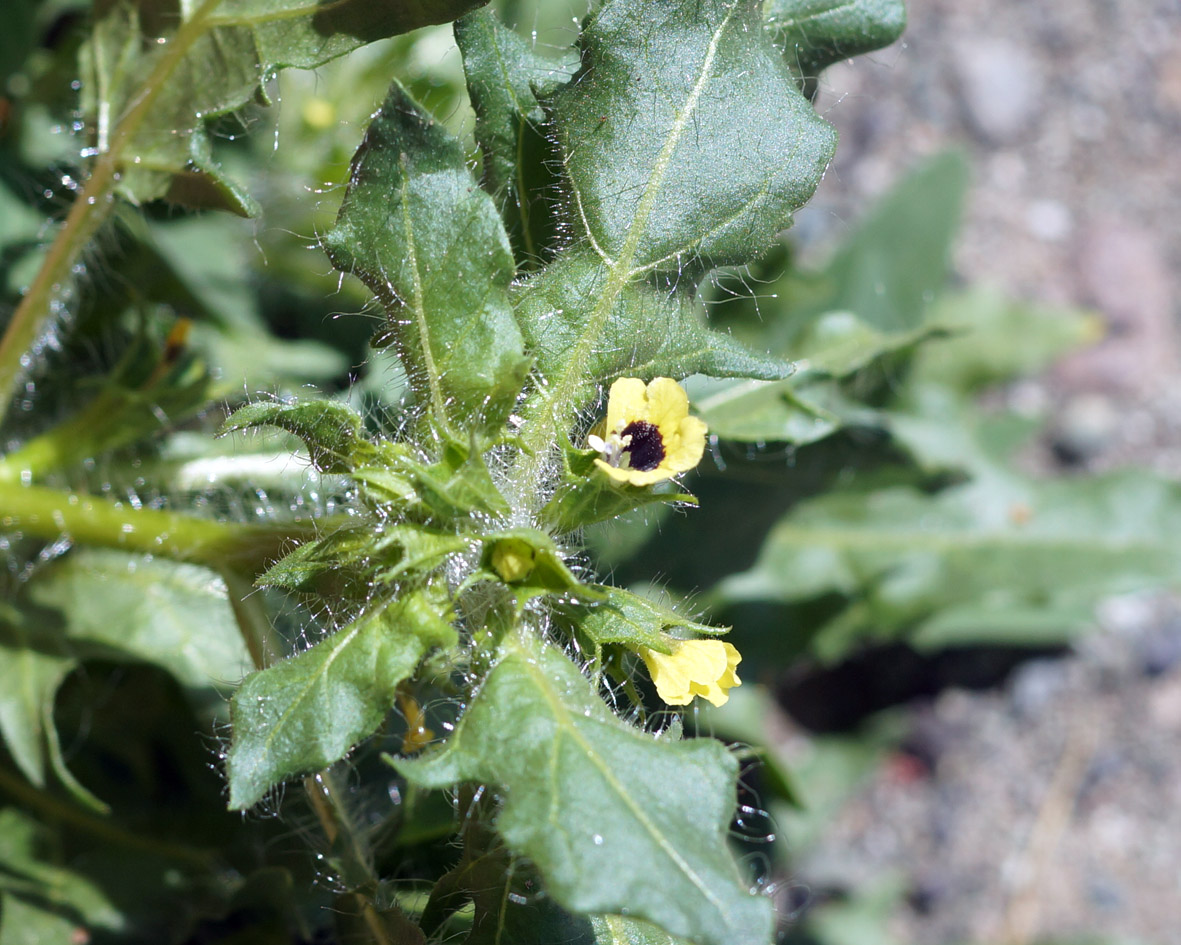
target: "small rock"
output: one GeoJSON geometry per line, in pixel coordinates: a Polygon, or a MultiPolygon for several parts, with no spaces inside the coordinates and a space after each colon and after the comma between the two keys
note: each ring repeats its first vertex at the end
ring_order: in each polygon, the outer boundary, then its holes
{"type": "Polygon", "coordinates": [[[1148,710],[1149,722],[1155,727],[1168,731],[1176,732],[1181,731],[1181,678],[1174,678],[1158,685],[1153,691],[1148,702],[1148,710]]]}
{"type": "Polygon", "coordinates": [[[1038,717],[1064,688],[1067,682],[1065,670],[1061,660],[1053,659],[1030,660],[1017,669],[1012,676],[1009,688],[1010,701],[1014,710],[1023,717],[1038,717]]]}
{"type": "Polygon", "coordinates": [[[1071,212],[1061,201],[1045,199],[1033,201],[1026,210],[1026,224],[1032,236],[1047,242],[1059,242],[1069,237],[1073,224],[1071,212]]]}
{"type": "Polygon", "coordinates": [[[1041,109],[1043,82],[1035,59],[1023,48],[1005,40],[977,38],[958,47],[955,65],[959,87],[969,122],[980,135],[996,144],[1010,143],[1018,139],[1041,109]]]}
{"type": "Polygon", "coordinates": [[[1163,675],[1181,664],[1181,621],[1173,621],[1163,626],[1155,627],[1146,633],[1137,643],[1136,650],[1141,663],[1141,669],[1145,676],[1154,677],[1163,675]]]}
{"type": "Polygon", "coordinates": [[[1074,397],[1069,401],[1057,420],[1051,442],[1055,454],[1062,463],[1070,465],[1084,463],[1102,452],[1111,443],[1119,429],[1121,414],[1109,399],[1099,394],[1085,394],[1074,397]]]}

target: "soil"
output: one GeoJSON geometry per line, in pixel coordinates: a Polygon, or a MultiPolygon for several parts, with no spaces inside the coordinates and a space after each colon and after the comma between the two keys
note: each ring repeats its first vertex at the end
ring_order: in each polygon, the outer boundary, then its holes
{"type": "MultiPolygon", "coordinates": [[[[1181,269],[1181,6],[1174,0],[1063,0],[999,4],[976,0],[910,0],[910,26],[902,44],[828,70],[822,83],[818,107],[842,132],[838,157],[800,226],[813,236],[837,236],[867,203],[922,157],[954,145],[968,153],[976,178],[955,263],[957,280],[999,286],[1015,297],[1096,309],[1109,327],[1105,341],[1008,392],[1044,404],[1052,420],[1039,463],[1064,474],[1138,464],[1181,475],[1181,392],[1177,332],[1177,274],[1181,269]]],[[[893,757],[850,800],[793,879],[805,888],[838,874],[863,889],[894,873],[907,887],[880,939],[918,944],[1074,941],[1085,935],[1168,945],[1181,942],[1181,608],[1167,594],[1109,600],[1097,613],[1096,630],[1061,657],[1027,660],[1000,684],[980,692],[951,687],[906,708],[910,754],[893,757]]]]}

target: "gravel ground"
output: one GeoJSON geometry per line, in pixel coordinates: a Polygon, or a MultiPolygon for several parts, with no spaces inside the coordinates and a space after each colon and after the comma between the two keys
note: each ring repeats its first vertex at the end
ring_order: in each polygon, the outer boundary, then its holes
{"type": "MultiPolygon", "coordinates": [[[[983,0],[910,0],[910,26],[904,44],[828,71],[818,105],[843,134],[837,161],[801,225],[835,235],[904,170],[925,155],[957,144],[969,153],[976,179],[955,264],[963,282],[998,285],[1016,297],[1095,308],[1110,329],[1102,344],[1017,387],[1013,396],[1040,398],[1052,416],[1050,446],[1081,468],[1095,470],[1135,463],[1181,475],[1181,394],[1177,332],[1177,274],[1181,261],[1181,5],[1174,0],[1049,0],[1038,3],[988,3],[983,0]]],[[[1112,600],[1100,612],[1097,631],[1063,659],[1027,662],[999,689],[983,693],[950,690],[907,711],[922,763],[886,764],[845,807],[823,842],[800,867],[800,884],[822,874],[848,876],[862,886],[894,870],[905,878],[911,895],[895,912],[892,932],[900,941],[928,945],[1065,940],[1088,932],[1163,945],[1181,941],[1181,608],[1174,599],[1159,597],[1112,600]]]]}

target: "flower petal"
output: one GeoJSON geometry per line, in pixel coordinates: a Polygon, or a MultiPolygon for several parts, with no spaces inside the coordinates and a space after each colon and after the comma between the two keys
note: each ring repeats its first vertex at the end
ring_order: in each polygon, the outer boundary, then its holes
{"type": "Polygon", "coordinates": [[[681,421],[667,451],[663,465],[675,472],[684,472],[694,468],[699,464],[704,453],[705,439],[708,428],[705,422],[695,417],[686,416],[681,421]]]}
{"type": "Polygon", "coordinates": [[[668,705],[686,705],[699,695],[718,707],[729,699],[729,689],[741,684],[734,670],[742,657],[733,645],[717,640],[670,640],[671,654],[662,654],[642,646],[637,651],[647,666],[660,698],[668,705]]]}
{"type": "Polygon", "coordinates": [[[678,382],[668,377],[657,377],[647,385],[648,422],[657,426],[666,437],[672,432],[677,430],[680,423],[688,414],[688,395],[678,382]]]}
{"type": "Polygon", "coordinates": [[[637,378],[624,378],[616,379],[610,388],[605,429],[608,433],[617,432],[630,422],[637,419],[647,419],[647,409],[646,386],[643,381],[637,378]]]}

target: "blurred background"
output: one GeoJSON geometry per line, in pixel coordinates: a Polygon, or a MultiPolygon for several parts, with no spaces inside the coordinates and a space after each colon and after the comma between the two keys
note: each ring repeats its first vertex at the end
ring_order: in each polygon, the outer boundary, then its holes
{"type": "MultiPolygon", "coordinates": [[[[961,284],[995,286],[1010,297],[1091,309],[1102,320],[1103,340],[988,395],[1047,416],[1046,428],[1020,462],[1062,477],[1140,464],[1176,476],[1180,468],[1177,274],[1181,269],[1181,197],[1176,156],[1181,139],[1181,10],[1176,3],[1108,0],[1000,4],[969,0],[908,0],[909,26],[900,44],[833,67],[822,76],[817,107],[842,133],[836,160],[812,204],[800,214],[797,234],[808,244],[837,239],[862,208],[923,157],[953,146],[967,154],[972,181],[954,254],[953,279],[961,284]]],[[[833,943],[1098,941],[1176,943],[1181,936],[1181,609],[1172,595],[1148,593],[1108,597],[1097,607],[1095,629],[1059,651],[1021,659],[1005,672],[989,672],[990,653],[948,655],[921,663],[910,654],[854,660],[825,674],[805,673],[784,683],[789,706],[887,688],[900,698],[902,741],[853,773],[865,741],[847,740],[824,762],[815,734],[794,720],[787,725],[788,756],[817,766],[836,815],[798,861],[796,896],[807,938],[833,943]]]]}
{"type": "MultiPolygon", "coordinates": [[[[688,723],[740,743],[765,744],[764,765],[745,772],[741,832],[748,865],[777,895],[788,941],[818,945],[1023,945],[1033,943],[1181,944],[1181,607],[1174,593],[1181,561],[1181,385],[1178,380],[1177,274],[1181,269],[1181,9],[1175,0],[1044,0],[1038,3],[909,0],[909,28],[900,43],[827,69],[818,83],[816,106],[841,132],[836,159],[815,197],[767,264],[716,277],[706,294],[713,320],[751,343],[807,364],[783,387],[701,382],[693,397],[715,434],[710,457],[689,484],[702,506],[691,514],[649,514],[587,535],[595,565],[621,585],[667,592],[707,619],[733,625],[745,682],[722,713],[691,712],[688,723]]],[[[276,466],[229,485],[185,477],[236,444],[207,436],[224,414],[200,405],[314,387],[364,406],[375,428],[396,423],[405,390],[394,358],[368,345],[382,324],[362,284],[336,275],[315,242],[336,215],[352,154],[394,74],[475,151],[459,53],[445,26],[371,45],[312,73],[284,71],[270,89],[276,104],[219,122],[216,157],[264,210],[255,220],[155,206],[120,216],[87,259],[90,301],[78,305],[66,337],[50,346],[7,433],[18,443],[93,399],[95,386],[150,321],[193,320],[190,346],[208,369],[182,426],[133,453],[87,457],[74,486],[248,519],[280,517],[306,500],[302,470],[276,466]]],[[[21,56],[0,57],[8,93],[0,101],[0,300],[10,307],[44,256],[45,218],[69,206],[84,130],[77,118],[75,54],[87,3],[50,0],[35,6],[21,56]]],[[[502,15],[561,61],[586,5],[572,0],[499,0],[502,15]]],[[[210,689],[204,714],[175,724],[207,739],[183,749],[204,790],[201,805],[228,832],[259,827],[225,815],[207,733],[225,723],[225,697],[210,689]]],[[[86,740],[105,730],[101,712],[71,722],[68,689],[57,710],[74,769],[87,774],[86,740]]],[[[102,786],[138,814],[156,797],[177,798],[146,774],[140,797],[131,778],[102,786]]]]}

